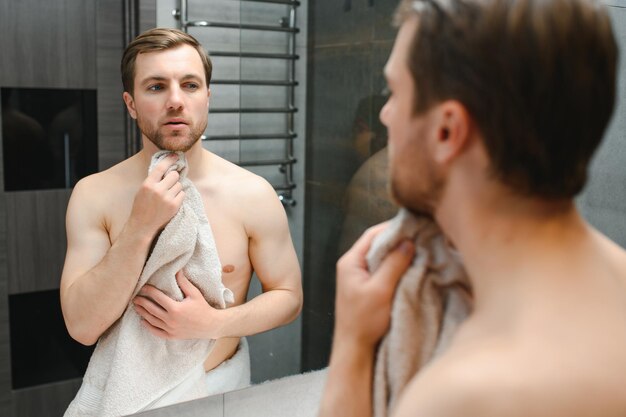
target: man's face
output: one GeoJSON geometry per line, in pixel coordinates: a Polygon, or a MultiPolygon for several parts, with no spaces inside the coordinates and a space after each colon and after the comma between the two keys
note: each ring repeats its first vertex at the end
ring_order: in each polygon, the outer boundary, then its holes
{"type": "Polygon", "coordinates": [[[435,120],[432,109],[420,115],[414,115],[414,82],[407,64],[412,39],[419,21],[414,18],[405,22],[401,27],[389,59],[385,67],[385,74],[390,92],[389,99],[380,112],[381,122],[388,128],[389,146],[388,150],[389,160],[389,171],[392,196],[401,205],[414,212],[432,215],[443,185],[443,179],[432,158],[429,147],[430,139],[435,131],[435,120]]]}
{"type": "Polygon", "coordinates": [[[210,91],[206,83],[204,68],[198,52],[190,45],[183,45],[178,47],[161,51],[139,54],[136,59],[135,68],[134,91],[132,96],[125,91],[124,98],[131,116],[136,119],[143,136],[155,145],[159,149],[174,151],[187,151],[197,142],[207,126],[210,91]]]}

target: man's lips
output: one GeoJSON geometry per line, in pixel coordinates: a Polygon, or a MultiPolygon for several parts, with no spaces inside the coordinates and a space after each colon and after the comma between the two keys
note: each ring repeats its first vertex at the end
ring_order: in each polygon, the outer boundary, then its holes
{"type": "Polygon", "coordinates": [[[181,118],[175,118],[171,119],[168,119],[164,124],[164,125],[175,126],[179,126],[186,125],[188,124],[186,120],[181,118]]]}

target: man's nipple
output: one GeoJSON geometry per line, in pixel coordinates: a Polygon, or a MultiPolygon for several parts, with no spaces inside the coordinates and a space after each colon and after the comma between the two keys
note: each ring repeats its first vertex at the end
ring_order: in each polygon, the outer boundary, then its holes
{"type": "Polygon", "coordinates": [[[235,267],[233,265],[229,264],[224,266],[223,267],[222,269],[224,273],[230,273],[234,271],[235,269],[235,267]]]}

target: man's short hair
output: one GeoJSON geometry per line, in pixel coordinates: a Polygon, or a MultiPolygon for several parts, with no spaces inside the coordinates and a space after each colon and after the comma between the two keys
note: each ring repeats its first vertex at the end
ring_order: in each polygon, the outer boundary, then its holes
{"type": "Polygon", "coordinates": [[[419,23],[412,44],[407,64],[415,81],[415,114],[421,114],[439,102],[450,99],[458,100],[466,107],[482,134],[490,158],[492,174],[517,193],[550,199],[571,198],[583,188],[586,181],[588,164],[602,137],[612,113],[615,100],[617,48],[607,11],[599,0],[402,0],[396,12],[396,25],[416,15],[419,23]]]}
{"type": "Polygon", "coordinates": [[[121,65],[121,70],[123,86],[125,91],[132,95],[134,87],[135,67],[136,59],[139,54],[166,50],[183,45],[189,45],[195,48],[201,59],[204,69],[207,88],[211,80],[212,68],[212,64],[208,55],[197,40],[190,35],[177,29],[163,28],[155,28],[146,31],[135,38],[126,48],[123,55],[121,65]]]}

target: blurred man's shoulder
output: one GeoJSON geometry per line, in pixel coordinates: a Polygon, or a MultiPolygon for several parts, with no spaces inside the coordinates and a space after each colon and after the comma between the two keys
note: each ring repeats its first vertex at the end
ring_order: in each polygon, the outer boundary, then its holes
{"type": "Polygon", "coordinates": [[[486,344],[469,348],[460,347],[450,354],[445,354],[417,374],[405,390],[394,417],[421,415],[444,417],[450,416],[511,417],[533,416],[538,417],[569,417],[599,415],[609,417],[626,415],[626,398],[620,393],[626,381],[626,377],[616,375],[610,376],[614,370],[626,371],[623,363],[616,363],[613,370],[604,363],[597,366],[589,366],[596,358],[580,356],[572,346],[548,346],[543,350],[541,340],[536,340],[529,349],[511,342],[498,345],[486,344]]]}

